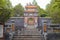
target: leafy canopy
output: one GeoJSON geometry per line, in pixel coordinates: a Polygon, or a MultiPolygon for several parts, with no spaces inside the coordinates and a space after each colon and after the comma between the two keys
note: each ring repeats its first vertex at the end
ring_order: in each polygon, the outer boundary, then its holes
{"type": "Polygon", "coordinates": [[[13,16],[18,17],[25,15],[22,13],[24,13],[24,9],[21,4],[16,5],[13,9],[14,9],[14,11],[13,16]]]}
{"type": "Polygon", "coordinates": [[[51,0],[51,3],[49,5],[48,4],[46,9],[47,13],[49,13],[50,18],[51,17],[53,21],[51,22],[56,23],[60,23],[60,0],[51,0]]]}
{"type": "Polygon", "coordinates": [[[0,23],[4,23],[5,22],[9,19],[11,12],[11,6],[12,6],[10,2],[9,4],[7,3],[11,1],[8,0],[0,0],[0,23]],[[8,4],[8,5],[7,6],[7,4],[8,4]]]}
{"type": "Polygon", "coordinates": [[[33,0],[32,4],[33,3],[36,7],[37,5],[38,15],[38,16],[42,17],[46,17],[47,15],[47,13],[44,9],[40,8],[41,7],[37,4],[36,0],[33,0]]]}

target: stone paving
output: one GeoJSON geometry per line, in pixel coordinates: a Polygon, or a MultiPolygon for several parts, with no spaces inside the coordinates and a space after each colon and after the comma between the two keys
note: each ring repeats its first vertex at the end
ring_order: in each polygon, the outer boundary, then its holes
{"type": "Polygon", "coordinates": [[[30,28],[26,28],[25,30],[21,31],[18,32],[14,35],[13,40],[44,40],[43,37],[43,35],[41,35],[41,32],[37,30],[39,29],[34,28],[30,29],[32,28],[28,29],[30,28]]]}

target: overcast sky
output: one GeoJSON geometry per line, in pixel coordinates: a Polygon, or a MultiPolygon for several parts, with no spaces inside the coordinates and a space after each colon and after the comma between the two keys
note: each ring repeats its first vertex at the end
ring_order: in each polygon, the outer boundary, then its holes
{"type": "MultiPolygon", "coordinates": [[[[14,6],[20,3],[24,6],[23,7],[28,3],[34,1],[32,0],[10,0],[13,6],[14,6]]],[[[38,4],[41,8],[45,9],[47,4],[50,3],[51,0],[36,0],[38,4]]]]}

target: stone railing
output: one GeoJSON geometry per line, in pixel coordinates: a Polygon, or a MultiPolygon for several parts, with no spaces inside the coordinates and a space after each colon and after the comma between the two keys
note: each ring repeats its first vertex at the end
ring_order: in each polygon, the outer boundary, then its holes
{"type": "Polygon", "coordinates": [[[60,33],[60,30],[58,30],[58,29],[60,29],[60,27],[49,27],[47,28],[48,30],[47,30],[47,33],[60,33]],[[55,30],[54,29],[55,28],[55,30]],[[57,29],[57,30],[56,29],[57,29]]]}

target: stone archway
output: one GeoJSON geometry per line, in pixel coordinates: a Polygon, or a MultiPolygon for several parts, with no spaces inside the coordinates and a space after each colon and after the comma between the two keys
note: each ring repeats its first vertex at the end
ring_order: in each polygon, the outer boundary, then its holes
{"type": "Polygon", "coordinates": [[[35,21],[34,18],[28,18],[28,25],[34,25],[35,21]]]}

